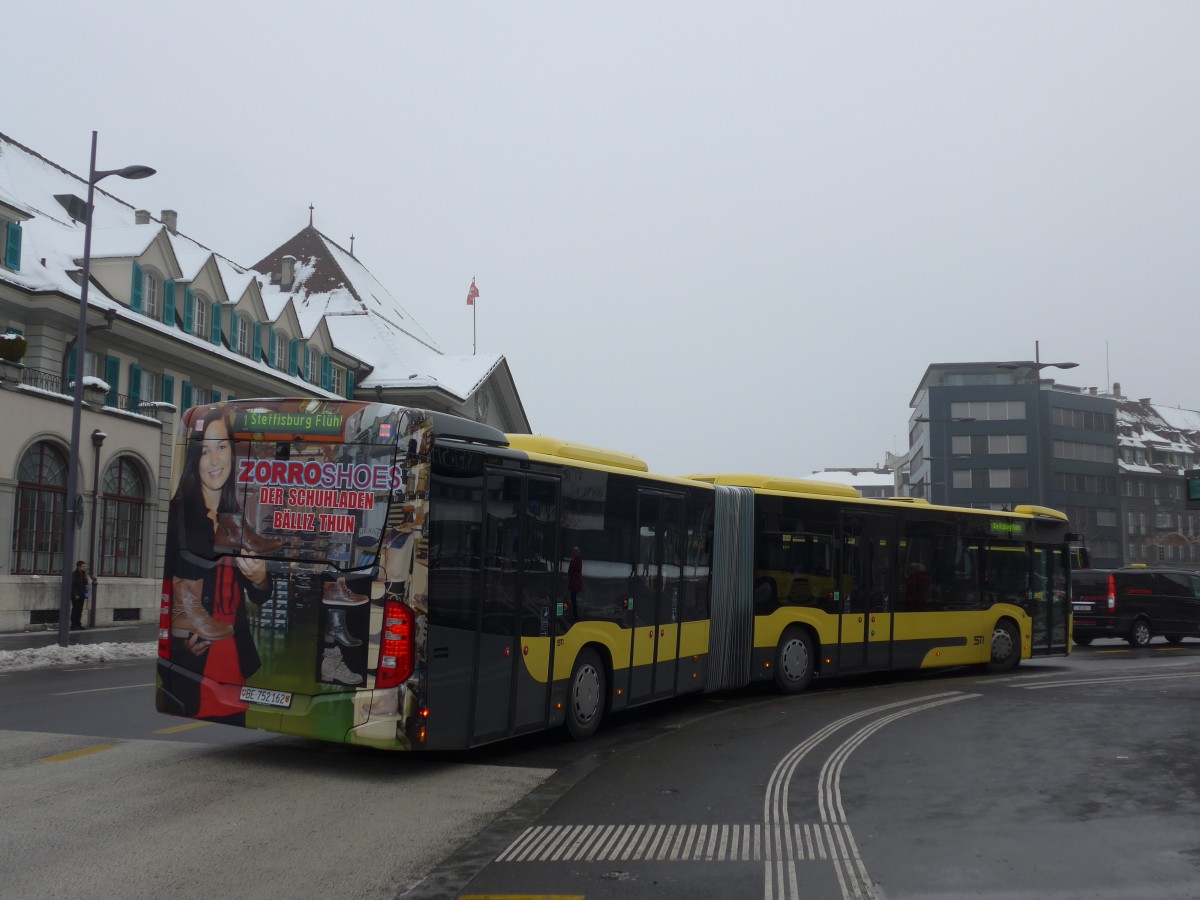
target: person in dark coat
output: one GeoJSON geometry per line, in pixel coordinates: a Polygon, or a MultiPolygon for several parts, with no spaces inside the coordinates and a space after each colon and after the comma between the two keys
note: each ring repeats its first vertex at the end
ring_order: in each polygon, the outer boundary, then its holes
{"type": "Polygon", "coordinates": [[[89,585],[87,571],[87,565],[85,561],[81,560],[76,563],[72,576],[70,629],[75,630],[83,630],[82,619],[82,613],[89,595],[89,585]]]}

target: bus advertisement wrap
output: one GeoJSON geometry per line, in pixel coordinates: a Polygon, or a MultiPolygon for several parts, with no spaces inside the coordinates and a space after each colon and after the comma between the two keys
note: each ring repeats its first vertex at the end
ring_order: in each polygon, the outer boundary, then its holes
{"type": "Polygon", "coordinates": [[[159,709],[167,712],[339,742],[356,741],[396,748],[409,747],[416,732],[426,652],[428,562],[425,529],[432,436],[427,413],[387,405],[306,400],[267,400],[197,407],[182,417],[169,515],[160,657],[159,709]]]}

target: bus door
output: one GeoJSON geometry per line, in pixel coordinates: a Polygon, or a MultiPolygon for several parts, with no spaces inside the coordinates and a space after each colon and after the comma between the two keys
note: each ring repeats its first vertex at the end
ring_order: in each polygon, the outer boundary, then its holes
{"type": "MultiPolygon", "coordinates": [[[[477,641],[472,743],[476,743],[527,730],[546,727],[550,682],[547,671],[534,678],[526,671],[524,662],[531,638],[551,638],[554,602],[561,593],[558,583],[558,479],[493,470],[487,474],[483,513],[483,539],[481,620],[477,641]]],[[[535,666],[552,667],[553,640],[547,640],[549,659],[533,656],[535,666]]]]}
{"type": "Polygon", "coordinates": [[[1067,588],[1067,569],[1068,557],[1061,547],[1034,545],[1032,561],[1033,570],[1026,609],[1033,618],[1031,656],[1060,655],[1068,652],[1068,622],[1071,611],[1067,588]]]}
{"type": "Polygon", "coordinates": [[[843,671],[859,669],[882,669],[890,667],[892,659],[893,613],[892,596],[896,588],[896,522],[894,517],[854,511],[843,513],[841,518],[840,637],[841,647],[839,668],[843,671]]]}
{"type": "Polygon", "coordinates": [[[633,665],[629,699],[632,703],[674,694],[678,657],[680,609],[682,598],[683,523],[684,503],[683,495],[651,490],[638,490],[638,541],[635,576],[633,580],[633,665]]]}

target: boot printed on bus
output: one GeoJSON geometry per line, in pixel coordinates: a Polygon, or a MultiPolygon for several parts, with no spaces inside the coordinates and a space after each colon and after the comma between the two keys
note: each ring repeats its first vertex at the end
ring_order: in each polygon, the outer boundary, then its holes
{"type": "Polygon", "coordinates": [[[323,587],[323,602],[330,605],[347,606],[357,606],[369,601],[369,596],[355,592],[349,588],[344,578],[339,578],[335,581],[327,582],[323,587]]]}
{"type": "Polygon", "coordinates": [[[245,550],[252,554],[260,554],[273,552],[281,548],[284,542],[280,539],[261,536],[244,522],[242,516],[237,514],[223,513],[217,516],[214,544],[215,549],[238,552],[245,550]]]}
{"type": "Polygon", "coordinates": [[[171,632],[174,637],[187,639],[194,634],[205,640],[214,641],[232,636],[233,628],[231,624],[214,620],[203,606],[202,599],[203,580],[173,578],[171,632]]]}
{"type": "Polygon", "coordinates": [[[346,628],[345,609],[332,609],[328,611],[327,624],[324,637],[325,644],[339,644],[344,647],[354,647],[362,645],[362,641],[351,635],[346,628]]]}
{"type": "Polygon", "coordinates": [[[350,670],[345,664],[340,648],[336,646],[324,650],[321,667],[321,680],[326,681],[334,681],[348,685],[357,685],[362,683],[363,676],[350,670]]]}

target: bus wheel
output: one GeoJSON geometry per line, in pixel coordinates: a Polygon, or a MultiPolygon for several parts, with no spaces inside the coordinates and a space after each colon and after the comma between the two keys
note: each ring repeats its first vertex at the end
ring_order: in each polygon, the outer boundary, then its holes
{"type": "Polygon", "coordinates": [[[1134,647],[1147,647],[1151,641],[1152,633],[1149,622],[1144,619],[1138,619],[1134,623],[1127,638],[1128,643],[1134,647]]]}
{"type": "Polygon", "coordinates": [[[998,673],[1009,671],[1016,667],[1020,660],[1021,654],[1020,634],[1016,626],[1010,620],[999,620],[995,626],[992,637],[991,646],[991,658],[986,667],[988,672],[998,673]]]}
{"type": "Polygon", "coordinates": [[[794,694],[803,691],[808,685],[812,678],[814,670],[814,652],[811,638],[805,631],[793,628],[784,632],[777,649],[774,674],[774,681],[777,688],[781,693],[794,694]]]}
{"type": "Polygon", "coordinates": [[[1183,636],[1179,634],[1170,634],[1164,636],[1166,640],[1170,643],[1174,644],[1178,644],[1182,642],[1183,636]]]}
{"type": "Polygon", "coordinates": [[[1075,636],[1073,639],[1076,645],[1085,647],[1090,645],[1094,639],[1091,637],[1083,637],[1075,636]]]}
{"type": "Polygon", "coordinates": [[[569,685],[568,704],[566,723],[567,731],[574,740],[581,741],[590,737],[597,731],[603,714],[605,687],[605,673],[596,651],[586,648],[578,656],[573,669],[569,685]]]}

